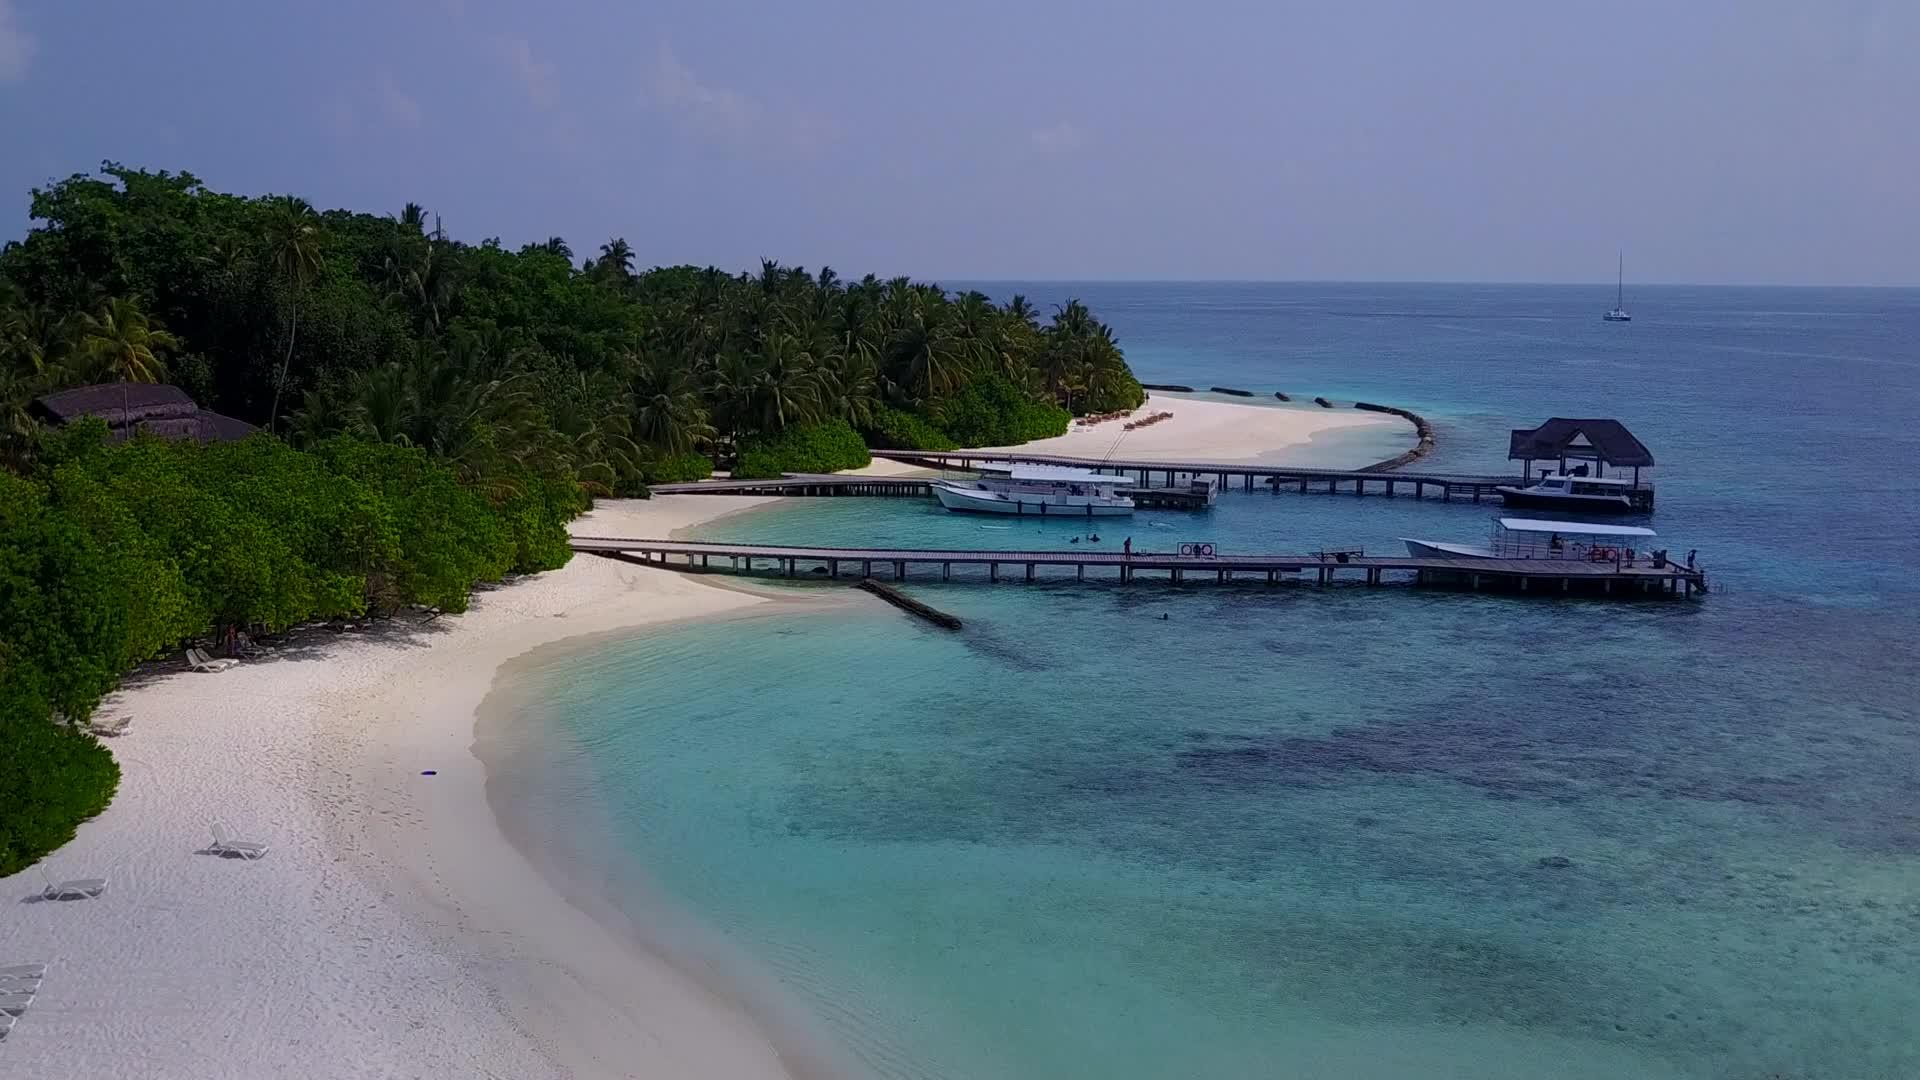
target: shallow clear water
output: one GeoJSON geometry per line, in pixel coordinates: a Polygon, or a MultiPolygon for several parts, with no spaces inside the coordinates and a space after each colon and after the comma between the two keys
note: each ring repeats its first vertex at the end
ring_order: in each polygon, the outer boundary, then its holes
{"type": "MultiPolygon", "coordinates": [[[[1108,284],[1073,290],[1114,323],[1143,379],[1384,400],[1422,410],[1441,426],[1440,468],[1502,469],[1506,428],[1554,415],[1620,415],[1663,462],[1656,526],[1676,550],[1696,546],[1722,589],[1702,602],[1607,603],[1367,588],[913,584],[915,594],[966,619],[963,633],[934,632],[876,605],[721,622],[588,645],[533,664],[522,683],[553,778],[535,804],[552,817],[592,804],[602,860],[698,912],[802,1000],[848,1053],[883,1076],[1912,1077],[1920,1067],[1920,726],[1916,719],[1917,433],[1907,414],[1920,400],[1920,293],[1810,290],[1645,290],[1627,328],[1598,321],[1609,297],[1567,289],[1108,284]]],[[[1211,514],[1143,514],[1102,534],[1102,545],[1199,539],[1267,552],[1482,536],[1494,506],[1288,492],[1226,495],[1211,514]]],[[[1054,522],[997,531],[912,501],[812,500],[716,523],[710,534],[810,542],[1059,547],[1086,527],[1054,522]]],[[[1035,300],[1064,299],[1061,286],[1030,286],[1035,300]]]]}

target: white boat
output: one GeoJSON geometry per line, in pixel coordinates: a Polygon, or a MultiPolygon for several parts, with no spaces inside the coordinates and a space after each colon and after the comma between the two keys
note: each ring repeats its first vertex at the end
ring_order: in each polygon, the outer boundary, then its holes
{"type": "Polygon", "coordinates": [[[1617,272],[1617,285],[1616,304],[1614,308],[1608,311],[1604,317],[1604,321],[1615,322],[1631,322],[1631,315],[1624,306],[1623,280],[1624,266],[1624,256],[1621,252],[1617,272]]]}
{"type": "Polygon", "coordinates": [[[1647,554],[1647,544],[1658,534],[1646,527],[1605,525],[1579,522],[1500,517],[1496,519],[1488,545],[1461,544],[1401,538],[1411,557],[1428,558],[1545,559],[1610,562],[1634,559],[1637,554],[1647,554]]]}
{"type": "Polygon", "coordinates": [[[1632,480],[1571,473],[1545,473],[1533,484],[1526,486],[1498,486],[1494,490],[1503,497],[1504,505],[1516,508],[1546,509],[1585,514],[1621,514],[1638,512],[1629,493],[1635,486],[1632,480]]]}
{"type": "Polygon", "coordinates": [[[1116,490],[1125,479],[1078,468],[1031,464],[983,465],[976,481],[935,480],[930,485],[936,497],[949,511],[1042,516],[1079,517],[1130,515],[1134,509],[1134,501],[1116,490]]]}

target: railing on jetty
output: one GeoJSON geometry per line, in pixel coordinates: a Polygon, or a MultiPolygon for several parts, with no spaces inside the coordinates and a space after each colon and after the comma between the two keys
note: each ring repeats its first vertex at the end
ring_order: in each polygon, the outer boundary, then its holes
{"type": "Polygon", "coordinates": [[[1023,463],[1064,465],[1137,478],[1137,490],[1151,489],[1158,480],[1170,488],[1191,478],[1213,478],[1224,488],[1231,488],[1237,478],[1246,492],[1270,484],[1276,492],[1295,485],[1301,493],[1322,489],[1331,494],[1345,489],[1359,496],[1371,489],[1392,496],[1410,488],[1416,497],[1425,497],[1431,489],[1448,501],[1457,495],[1479,501],[1497,496],[1496,487],[1516,485],[1517,478],[1511,475],[1464,474],[1414,471],[1338,470],[1252,463],[1190,462],[1089,458],[1010,451],[963,450],[950,452],[875,450],[873,456],[929,468],[969,470],[979,463],[1023,463]]]}
{"type": "MultiPolygon", "coordinates": [[[[1089,569],[1098,572],[1093,580],[1126,583],[1150,579],[1182,584],[1193,574],[1196,580],[1282,582],[1311,572],[1320,585],[1357,581],[1370,585],[1401,583],[1475,589],[1506,588],[1522,592],[1579,593],[1626,597],[1644,595],[1690,596],[1707,591],[1704,569],[1665,563],[1588,563],[1569,560],[1385,557],[1332,553],[1307,554],[1183,555],[1169,552],[870,549],[575,536],[572,550],[674,569],[752,573],[758,568],[789,578],[806,571],[836,578],[857,566],[860,578],[873,578],[875,564],[890,568],[894,580],[906,580],[910,567],[939,567],[940,581],[952,580],[954,567],[985,567],[988,582],[1000,582],[1003,566],[1023,569],[1025,581],[1037,581],[1041,570],[1072,570],[1074,582],[1087,582],[1089,569]]],[[[1055,573],[1048,580],[1065,580],[1055,573]]]]}

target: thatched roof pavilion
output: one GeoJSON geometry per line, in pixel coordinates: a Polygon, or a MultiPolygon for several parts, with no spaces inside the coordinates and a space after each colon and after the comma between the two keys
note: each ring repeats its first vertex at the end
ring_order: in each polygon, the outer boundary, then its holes
{"type": "Polygon", "coordinates": [[[124,439],[137,430],[172,439],[193,439],[202,443],[242,439],[257,430],[252,424],[202,409],[182,390],[172,385],[120,382],[73,388],[40,397],[32,403],[31,412],[50,423],[62,426],[89,415],[105,420],[114,439],[124,439]]]}

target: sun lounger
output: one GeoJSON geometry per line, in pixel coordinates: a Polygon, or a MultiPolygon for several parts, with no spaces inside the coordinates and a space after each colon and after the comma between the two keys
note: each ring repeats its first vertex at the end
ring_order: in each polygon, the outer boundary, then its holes
{"type": "Polygon", "coordinates": [[[11,1031],[17,1019],[12,1014],[0,1013],[0,1041],[4,1041],[11,1031]]]}
{"type": "Polygon", "coordinates": [[[89,728],[95,735],[114,736],[122,734],[131,723],[131,715],[124,715],[119,717],[98,719],[91,722],[89,728]]]}
{"type": "Polygon", "coordinates": [[[41,897],[46,900],[72,900],[98,898],[107,890],[108,881],[104,877],[94,879],[74,879],[55,883],[49,878],[41,897]]]}
{"type": "Polygon", "coordinates": [[[211,826],[214,841],[209,850],[222,856],[235,855],[250,859],[262,857],[268,852],[268,845],[256,842],[236,840],[229,837],[222,823],[214,822],[211,826]]]}
{"type": "Polygon", "coordinates": [[[211,657],[200,648],[188,648],[186,655],[188,665],[193,670],[203,672],[214,672],[223,671],[240,663],[236,659],[211,657]]]}
{"type": "Polygon", "coordinates": [[[9,966],[0,966],[0,979],[19,978],[39,979],[45,975],[47,965],[43,963],[29,963],[9,966]]]}
{"type": "Polygon", "coordinates": [[[0,1013],[8,1013],[17,1016],[24,1012],[33,1002],[38,994],[34,992],[0,993],[0,1013]]]}

